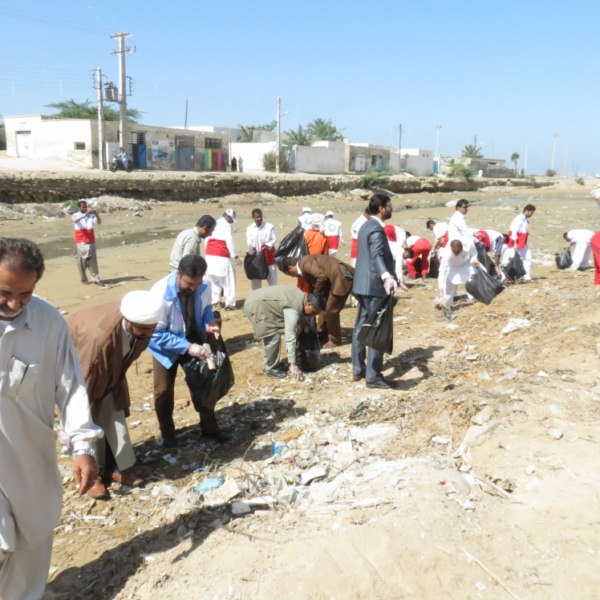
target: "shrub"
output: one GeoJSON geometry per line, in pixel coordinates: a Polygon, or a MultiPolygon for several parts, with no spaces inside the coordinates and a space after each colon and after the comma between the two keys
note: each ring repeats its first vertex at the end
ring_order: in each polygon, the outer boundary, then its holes
{"type": "Polygon", "coordinates": [[[389,180],[389,174],[385,172],[380,172],[373,169],[369,169],[360,176],[360,187],[364,189],[371,189],[382,186],[387,184],[389,180]]]}
{"type": "Polygon", "coordinates": [[[556,171],[552,169],[547,169],[546,172],[546,176],[548,177],[552,177],[556,176],[556,171]]]}
{"type": "Polygon", "coordinates": [[[451,177],[457,177],[472,178],[475,174],[475,169],[472,168],[461,163],[457,163],[452,166],[451,177]]]}
{"type": "Polygon", "coordinates": [[[584,180],[583,177],[577,177],[575,180],[576,183],[582,186],[586,185],[584,180]]]}
{"type": "MultiPolygon", "coordinates": [[[[276,170],[276,154],[274,150],[263,155],[262,162],[263,167],[266,171],[275,172],[276,170]]],[[[287,154],[283,152],[280,152],[279,157],[279,162],[280,172],[289,172],[289,160],[287,154]]]]}

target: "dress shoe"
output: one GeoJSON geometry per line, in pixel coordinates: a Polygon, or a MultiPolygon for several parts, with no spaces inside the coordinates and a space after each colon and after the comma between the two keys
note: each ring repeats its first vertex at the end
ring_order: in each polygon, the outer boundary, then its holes
{"type": "Polygon", "coordinates": [[[352,380],[356,382],[359,381],[365,377],[366,376],[362,373],[358,373],[360,374],[353,374],[352,376],[352,380]]]}
{"type": "Polygon", "coordinates": [[[119,483],[122,485],[130,487],[136,487],[140,486],[144,484],[144,480],[140,477],[136,476],[130,469],[127,469],[123,471],[114,471],[112,474],[112,481],[119,483]]]}
{"type": "Polygon", "coordinates": [[[371,389],[375,388],[378,389],[391,389],[391,385],[386,381],[383,379],[377,379],[371,382],[366,381],[366,387],[371,389]]]}
{"type": "Polygon", "coordinates": [[[203,436],[208,438],[213,439],[220,444],[225,444],[232,440],[232,435],[219,430],[220,431],[208,433],[206,432],[202,432],[203,436]]]}
{"type": "Polygon", "coordinates": [[[104,484],[102,480],[101,476],[98,476],[95,481],[91,488],[87,491],[87,495],[92,498],[98,500],[106,500],[110,499],[110,495],[108,489],[104,484]]]}
{"type": "Polygon", "coordinates": [[[278,369],[271,369],[265,371],[265,374],[270,377],[275,378],[281,379],[285,378],[287,374],[285,371],[278,369]]]}
{"type": "Polygon", "coordinates": [[[176,439],[175,435],[165,435],[167,436],[163,436],[162,443],[163,447],[168,448],[176,448],[178,445],[177,439],[176,439]]]}

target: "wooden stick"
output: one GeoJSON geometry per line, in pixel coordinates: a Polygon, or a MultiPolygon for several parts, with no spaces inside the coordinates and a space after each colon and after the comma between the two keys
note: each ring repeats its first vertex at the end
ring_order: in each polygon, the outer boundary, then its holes
{"type": "Polygon", "coordinates": [[[463,548],[460,548],[463,552],[469,559],[477,564],[499,585],[513,598],[516,600],[520,600],[518,596],[513,593],[504,583],[479,560],[472,555],[463,548]]]}

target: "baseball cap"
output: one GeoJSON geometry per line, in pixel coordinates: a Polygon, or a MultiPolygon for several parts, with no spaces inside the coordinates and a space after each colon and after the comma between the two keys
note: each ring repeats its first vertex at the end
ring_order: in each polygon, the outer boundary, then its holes
{"type": "Polygon", "coordinates": [[[237,222],[236,215],[235,211],[233,209],[229,208],[224,211],[224,214],[229,216],[232,220],[234,224],[235,223],[237,222]]]}
{"type": "Polygon", "coordinates": [[[326,210],[325,216],[327,217],[331,216],[332,217],[334,216],[334,212],[330,210],[328,210],[327,212],[326,210]]]}

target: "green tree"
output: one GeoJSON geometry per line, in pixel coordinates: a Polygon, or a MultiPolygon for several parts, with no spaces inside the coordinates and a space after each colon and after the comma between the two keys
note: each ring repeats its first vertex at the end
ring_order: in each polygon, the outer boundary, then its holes
{"type": "Polygon", "coordinates": [[[461,157],[468,158],[483,158],[484,156],[480,147],[479,147],[474,144],[468,144],[461,150],[461,157]]]}
{"type": "MultiPolygon", "coordinates": [[[[87,99],[83,102],[79,103],[72,99],[66,101],[50,104],[45,106],[58,110],[58,113],[51,115],[56,117],[78,119],[97,119],[97,106],[87,99]]],[[[105,106],[103,112],[105,121],[118,121],[120,117],[120,112],[110,107],[105,106]]],[[[127,118],[129,122],[137,123],[142,113],[135,109],[127,109],[127,118]]]]}
{"type": "Polygon", "coordinates": [[[3,120],[0,116],[0,150],[6,150],[6,136],[5,125],[3,120]]]}
{"type": "Polygon", "coordinates": [[[343,135],[332,123],[331,119],[327,120],[320,118],[316,118],[308,124],[306,128],[306,132],[314,141],[343,141],[343,135]]]}
{"type": "Polygon", "coordinates": [[[518,161],[520,157],[519,153],[515,153],[517,152],[511,154],[511,161],[513,162],[514,166],[514,172],[515,178],[517,175],[518,161]]]}
{"type": "MultiPolygon", "coordinates": [[[[263,154],[262,160],[263,168],[267,171],[276,172],[276,152],[274,151],[263,154]]],[[[289,172],[289,159],[287,153],[283,151],[280,151],[279,158],[279,168],[280,172],[289,172]]]]}
{"type": "Polygon", "coordinates": [[[305,129],[303,129],[302,125],[298,125],[296,130],[291,129],[284,132],[287,137],[286,144],[290,145],[309,146],[313,140],[309,135],[305,129]]]}
{"type": "Polygon", "coordinates": [[[237,141],[243,143],[253,143],[258,141],[259,131],[256,130],[255,126],[251,126],[237,125],[242,132],[241,136],[239,136],[237,141]]]}

